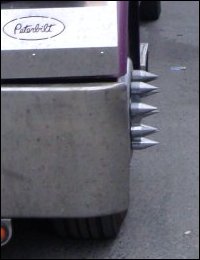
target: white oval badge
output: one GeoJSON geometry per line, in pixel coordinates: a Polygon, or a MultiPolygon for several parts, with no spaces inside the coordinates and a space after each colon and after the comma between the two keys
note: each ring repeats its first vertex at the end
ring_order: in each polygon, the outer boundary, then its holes
{"type": "Polygon", "coordinates": [[[27,40],[31,41],[38,40],[43,40],[55,37],[59,35],[65,30],[65,26],[62,22],[57,19],[43,16],[28,16],[26,17],[18,18],[8,22],[3,28],[3,32],[8,36],[15,39],[22,40],[27,40]]]}

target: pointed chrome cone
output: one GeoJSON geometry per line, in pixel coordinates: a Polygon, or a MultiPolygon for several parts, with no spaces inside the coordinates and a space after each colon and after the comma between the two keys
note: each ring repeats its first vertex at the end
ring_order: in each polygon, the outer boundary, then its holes
{"type": "Polygon", "coordinates": [[[144,70],[133,70],[132,75],[132,80],[133,82],[138,81],[147,82],[155,80],[158,76],[152,73],[150,73],[144,70]]]}
{"type": "Polygon", "coordinates": [[[142,82],[132,82],[131,85],[131,94],[136,94],[141,95],[145,94],[149,92],[155,91],[159,90],[157,89],[159,88],[152,85],[142,82]]]}
{"type": "Polygon", "coordinates": [[[151,113],[155,111],[157,111],[157,107],[151,106],[143,103],[137,102],[132,102],[131,105],[131,115],[134,116],[145,116],[145,114],[147,114],[151,113]]]}
{"type": "Polygon", "coordinates": [[[155,145],[159,143],[158,142],[145,138],[137,138],[133,140],[132,145],[132,149],[137,150],[145,149],[147,148],[155,145]]]}
{"type": "Polygon", "coordinates": [[[142,124],[137,126],[132,126],[131,129],[131,134],[132,138],[139,137],[144,137],[144,136],[158,132],[158,129],[147,125],[142,124]]]}

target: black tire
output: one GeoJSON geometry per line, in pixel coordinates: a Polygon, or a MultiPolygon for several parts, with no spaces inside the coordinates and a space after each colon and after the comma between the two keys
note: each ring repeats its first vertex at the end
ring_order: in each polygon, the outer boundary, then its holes
{"type": "Polygon", "coordinates": [[[59,236],[75,239],[111,239],[115,238],[118,234],[120,230],[121,225],[126,215],[126,211],[122,213],[108,216],[104,217],[94,218],[70,219],[60,219],[54,220],[54,224],[55,230],[59,236]]]}
{"type": "Polygon", "coordinates": [[[160,17],[161,9],[161,1],[141,1],[140,8],[140,19],[144,21],[146,20],[147,21],[156,20],[160,17]]]}

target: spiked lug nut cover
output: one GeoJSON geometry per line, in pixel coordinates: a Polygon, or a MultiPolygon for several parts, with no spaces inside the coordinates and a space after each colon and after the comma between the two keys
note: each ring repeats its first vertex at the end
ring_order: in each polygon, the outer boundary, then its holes
{"type": "Polygon", "coordinates": [[[138,81],[147,82],[155,80],[158,76],[152,73],[146,72],[148,71],[138,70],[134,70],[132,73],[132,81],[135,81],[133,82],[138,81]]]}
{"type": "Polygon", "coordinates": [[[142,124],[137,126],[132,126],[131,129],[131,134],[132,138],[137,137],[141,137],[152,134],[158,132],[158,129],[147,125],[142,124]]]}
{"type": "Polygon", "coordinates": [[[138,102],[132,102],[131,105],[131,114],[133,117],[136,116],[142,116],[144,115],[145,117],[145,114],[151,113],[155,111],[157,111],[157,107],[156,107],[142,103],[138,102]]]}
{"type": "Polygon", "coordinates": [[[147,148],[155,145],[159,143],[158,142],[145,138],[137,138],[133,140],[132,145],[132,149],[137,150],[145,149],[147,148]]]}
{"type": "Polygon", "coordinates": [[[156,87],[152,85],[142,82],[132,82],[131,85],[131,94],[134,95],[138,95],[142,97],[145,96],[153,94],[158,93],[158,87],[156,87]]]}

